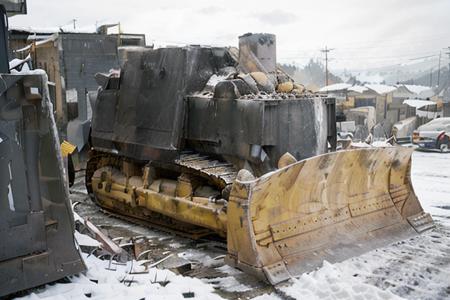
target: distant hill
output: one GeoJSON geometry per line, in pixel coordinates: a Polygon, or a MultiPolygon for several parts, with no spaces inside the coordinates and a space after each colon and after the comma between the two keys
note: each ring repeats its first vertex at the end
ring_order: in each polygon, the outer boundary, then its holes
{"type": "MultiPolygon", "coordinates": [[[[345,81],[353,78],[362,83],[383,83],[391,85],[404,82],[421,85],[430,86],[430,74],[433,70],[432,80],[434,86],[437,82],[437,77],[438,57],[428,58],[418,60],[413,60],[406,63],[396,64],[367,69],[353,70],[335,70],[335,73],[345,81]]],[[[446,67],[447,63],[446,60],[442,59],[441,64],[441,79],[446,76],[447,69],[446,67]]]]}
{"type": "MultiPolygon", "coordinates": [[[[438,75],[438,71],[436,68],[436,70],[432,72],[431,79],[430,77],[430,73],[414,77],[407,80],[402,81],[401,83],[410,84],[421,85],[426,86],[430,86],[430,78],[432,86],[437,86],[438,75]]],[[[440,73],[440,85],[441,85],[446,81],[450,81],[448,69],[447,67],[442,67],[440,73]]]]}

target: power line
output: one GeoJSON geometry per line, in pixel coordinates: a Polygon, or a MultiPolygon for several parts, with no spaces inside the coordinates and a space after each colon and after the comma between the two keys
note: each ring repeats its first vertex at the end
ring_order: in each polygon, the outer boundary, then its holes
{"type": "MultiPolygon", "coordinates": [[[[353,60],[358,59],[378,59],[376,60],[385,59],[395,59],[399,58],[410,59],[416,59],[425,58],[424,56],[434,57],[435,55],[437,58],[438,54],[435,50],[426,51],[426,52],[422,51],[418,52],[416,51],[407,53],[403,53],[394,55],[382,56],[361,56],[357,54],[356,55],[339,57],[337,53],[338,57],[336,58],[344,60],[349,59],[353,60]]],[[[303,55],[299,56],[289,55],[288,56],[282,55],[283,58],[289,58],[293,59],[298,58],[307,58],[313,56],[311,55],[303,55]]],[[[283,53],[285,52],[284,50],[283,53]]]]}
{"type": "MultiPolygon", "coordinates": [[[[433,41],[442,41],[446,37],[448,37],[448,34],[442,35],[434,35],[434,38],[407,39],[401,39],[383,40],[385,39],[379,40],[375,40],[363,42],[347,43],[339,43],[339,50],[367,50],[374,49],[372,50],[391,48],[397,48],[402,46],[406,46],[411,47],[412,44],[430,44],[426,42],[433,41]],[[353,45],[357,45],[360,44],[365,44],[369,46],[357,47],[347,47],[353,45]],[[379,44],[381,46],[375,46],[379,44]]],[[[308,51],[317,51],[317,48],[304,48],[301,50],[308,51]]],[[[291,41],[289,44],[292,45],[296,45],[297,43],[291,41]]],[[[304,40],[301,44],[304,45],[304,40]]]]}
{"type": "MultiPolygon", "coordinates": [[[[358,64],[362,63],[371,64],[382,64],[379,66],[387,66],[409,64],[413,63],[413,61],[409,60],[408,57],[379,58],[374,57],[372,58],[364,58],[356,57],[348,58],[350,57],[342,58],[337,57],[334,54],[334,60],[339,64],[344,64],[351,63],[358,64]]],[[[296,63],[300,63],[303,61],[311,59],[315,59],[315,60],[319,59],[319,56],[315,55],[314,56],[304,57],[292,57],[280,56],[277,58],[281,61],[296,63]]],[[[423,61],[429,63],[435,62],[436,66],[438,65],[438,59],[439,55],[437,53],[436,58],[430,58],[423,61]]],[[[441,62],[443,61],[446,63],[449,59],[446,57],[442,57],[441,62]]]]}

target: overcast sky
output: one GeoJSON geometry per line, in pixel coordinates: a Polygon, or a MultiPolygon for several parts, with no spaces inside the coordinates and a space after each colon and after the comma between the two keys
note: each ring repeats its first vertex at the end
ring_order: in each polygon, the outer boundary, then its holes
{"type": "Polygon", "coordinates": [[[247,32],[269,32],[277,35],[277,49],[278,61],[283,62],[304,64],[308,58],[324,57],[319,50],[324,47],[335,48],[331,54],[330,69],[346,68],[350,69],[372,67],[409,62],[415,58],[438,54],[443,47],[450,46],[450,0],[341,0],[327,1],[323,0],[293,1],[234,0],[222,1],[200,0],[167,0],[161,1],[129,0],[125,1],[113,0],[28,0],[28,15],[10,18],[10,26],[58,27],[71,28],[71,20],[76,19],[77,28],[95,28],[95,24],[106,22],[121,22],[123,32],[146,33],[147,43],[166,44],[195,44],[237,46],[238,36],[247,32]]]}

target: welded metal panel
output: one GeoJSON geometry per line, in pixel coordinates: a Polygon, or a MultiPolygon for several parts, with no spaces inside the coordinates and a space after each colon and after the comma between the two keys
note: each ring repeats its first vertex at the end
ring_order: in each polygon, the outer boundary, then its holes
{"type": "Polygon", "coordinates": [[[275,147],[267,147],[267,151],[272,160],[277,161],[284,153],[289,152],[298,160],[307,158],[321,154],[326,153],[327,127],[327,118],[326,120],[327,109],[325,99],[316,97],[295,100],[281,101],[265,101],[264,120],[264,125],[265,133],[262,145],[273,146],[275,147]]]}
{"type": "Polygon", "coordinates": [[[0,0],[0,5],[2,5],[5,7],[6,11],[8,14],[8,16],[13,16],[19,14],[27,14],[27,9],[26,0],[0,0]]]}
{"type": "Polygon", "coordinates": [[[246,73],[255,72],[262,72],[275,74],[277,69],[276,58],[276,38],[274,34],[261,33],[257,34],[252,34],[248,33],[239,37],[239,65],[246,73]]]}
{"type": "Polygon", "coordinates": [[[98,87],[94,79],[95,73],[107,73],[112,69],[118,69],[119,65],[117,49],[117,38],[113,36],[92,34],[75,33],[75,34],[62,33],[60,36],[61,41],[62,70],[61,74],[65,79],[65,90],[75,89],[77,91],[78,109],[78,117],[83,120],[87,120],[87,102],[86,95],[87,91],[95,91],[98,87]]]}
{"type": "Polygon", "coordinates": [[[94,119],[92,134],[93,145],[100,148],[109,147],[105,141],[109,140],[114,143],[114,149],[122,154],[139,159],[162,159],[161,155],[176,155],[176,151],[181,149],[184,134],[183,129],[186,116],[185,101],[187,95],[201,91],[212,74],[220,68],[232,62],[224,48],[185,47],[183,48],[168,48],[152,50],[129,52],[127,61],[122,71],[120,87],[107,88],[99,94],[99,103],[94,109],[94,119]],[[114,117],[114,123],[112,135],[107,130],[110,126],[111,119],[95,116],[108,112],[108,118],[114,117]],[[112,93],[117,93],[117,100],[113,99],[112,93]]]}
{"type": "Polygon", "coordinates": [[[63,169],[58,137],[48,94],[46,75],[1,75],[5,85],[0,91],[0,246],[0,296],[53,281],[85,270],[79,253],[75,247],[74,237],[73,218],[67,190],[63,177],[63,169]]]}
{"type": "Polygon", "coordinates": [[[4,3],[0,2],[0,72],[5,73],[9,73],[9,69],[8,48],[9,50],[8,43],[8,31],[6,14],[6,10],[1,6],[4,3]]]}
{"type": "Polygon", "coordinates": [[[250,154],[252,145],[262,146],[269,157],[275,164],[284,153],[289,152],[298,159],[302,159],[325,153],[327,149],[327,122],[326,118],[327,110],[325,99],[319,98],[307,98],[295,100],[227,100],[202,97],[193,97],[188,99],[188,117],[186,139],[195,142],[195,147],[207,152],[211,152],[222,155],[231,155],[250,160],[255,159],[250,154]]]}
{"type": "Polygon", "coordinates": [[[115,132],[115,139],[121,141],[127,140],[138,144],[147,144],[158,149],[174,150],[178,148],[181,142],[184,113],[184,96],[191,92],[201,90],[213,72],[213,68],[208,63],[208,59],[211,53],[209,49],[201,48],[169,48],[145,52],[141,55],[129,58],[128,63],[125,67],[121,89],[115,132]]]}
{"type": "Polygon", "coordinates": [[[238,79],[222,81],[215,87],[214,93],[195,93],[203,90],[206,83],[213,74],[218,75],[220,68],[233,66],[234,61],[229,58],[228,51],[224,48],[184,47],[134,51],[127,52],[128,58],[120,77],[120,86],[107,87],[99,93],[98,105],[94,109],[94,117],[92,139],[94,147],[137,159],[150,160],[172,159],[181,150],[188,149],[211,154],[233,157],[240,163],[251,162],[258,168],[263,161],[265,165],[259,174],[269,171],[276,166],[279,158],[288,151],[299,160],[327,152],[327,138],[330,133],[328,123],[335,123],[327,117],[331,110],[326,99],[318,97],[301,97],[286,99],[279,98],[275,99],[256,97],[252,99],[240,99],[240,93],[250,93],[243,86],[244,82],[238,79]]]}
{"type": "MultiPolygon", "coordinates": [[[[186,138],[191,141],[206,142],[204,146],[207,152],[214,152],[218,154],[224,154],[237,155],[243,157],[250,157],[250,147],[252,144],[261,145],[263,138],[263,127],[264,101],[258,101],[236,100],[204,98],[194,97],[189,99],[188,122],[186,138]]],[[[201,147],[198,143],[196,147],[201,147]]]]}

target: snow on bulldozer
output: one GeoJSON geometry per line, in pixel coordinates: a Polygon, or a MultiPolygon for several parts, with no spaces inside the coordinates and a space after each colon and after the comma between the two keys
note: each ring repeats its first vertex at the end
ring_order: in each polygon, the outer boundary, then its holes
{"type": "Polygon", "coordinates": [[[84,271],[86,267],[74,239],[74,220],[67,187],[64,180],[64,173],[58,134],[53,114],[53,108],[48,85],[48,77],[43,70],[17,72],[16,68],[27,61],[25,59],[18,65],[16,61],[8,62],[8,17],[19,14],[26,14],[26,1],[10,1],[0,0],[0,174],[0,299],[9,299],[20,294],[15,293],[58,280],[84,271]]]}
{"type": "Polygon", "coordinates": [[[423,212],[410,182],[411,149],[396,147],[336,151],[335,99],[313,94],[295,82],[276,65],[276,37],[271,34],[247,34],[239,37],[239,48],[191,46],[154,49],[131,49],[125,55],[126,59],[120,73],[96,75],[100,87],[93,111],[91,138],[92,148],[86,171],[86,186],[93,200],[104,209],[126,218],[198,239],[213,234],[227,238],[227,263],[273,284],[318,267],[325,260],[336,262],[414,235],[434,226],[429,214],[423,212]]]}

